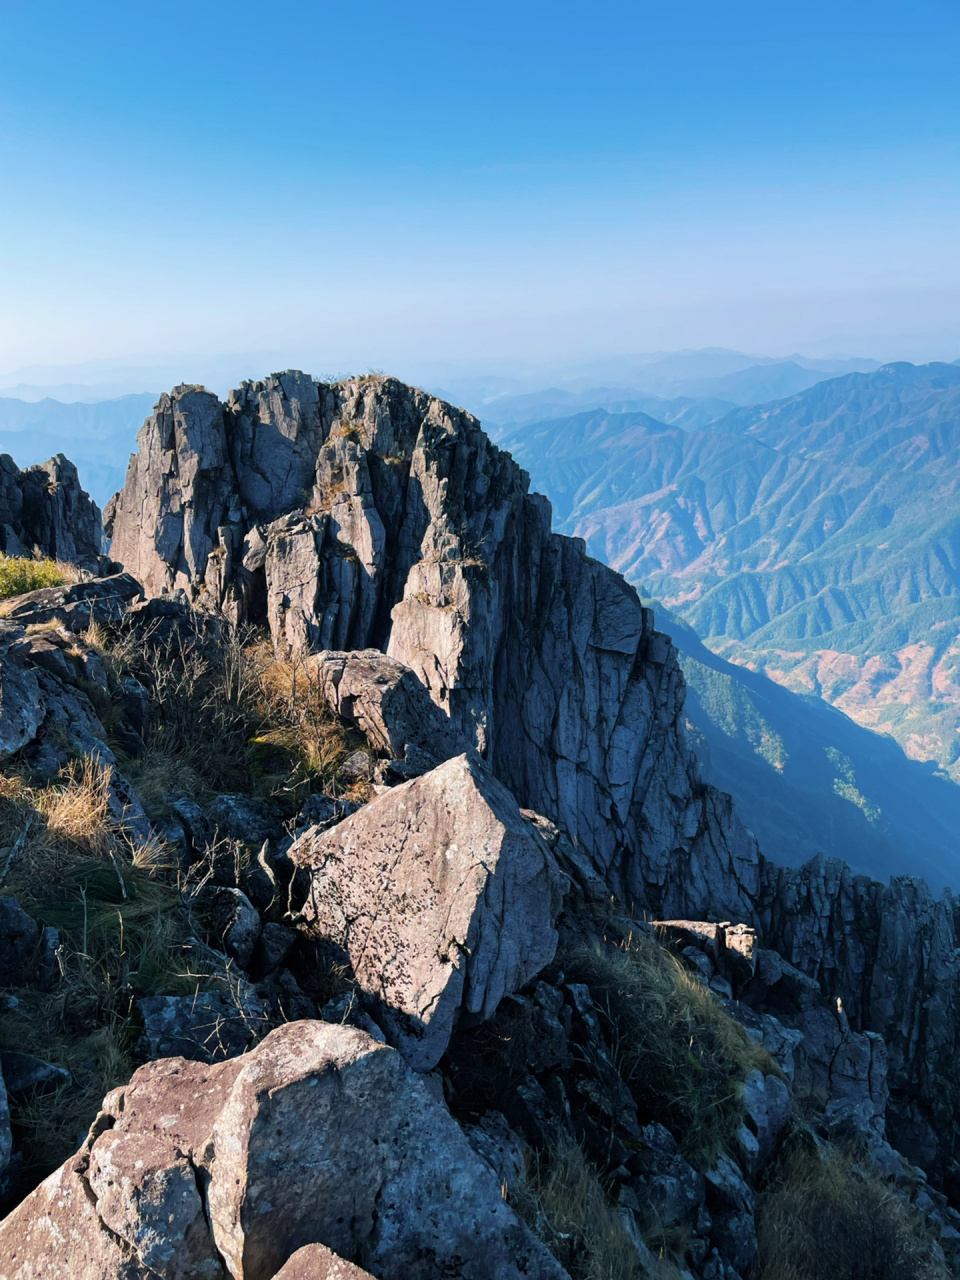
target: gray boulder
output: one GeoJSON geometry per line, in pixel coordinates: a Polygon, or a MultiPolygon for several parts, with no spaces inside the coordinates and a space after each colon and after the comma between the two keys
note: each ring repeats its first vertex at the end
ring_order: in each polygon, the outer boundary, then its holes
{"type": "Polygon", "coordinates": [[[279,968],[285,961],[296,941],[297,935],[293,930],[274,922],[268,922],[262,925],[253,955],[254,966],[260,974],[268,974],[279,968]]]}
{"type": "Polygon", "coordinates": [[[201,921],[210,939],[243,969],[248,969],[261,931],[261,922],[257,910],[240,889],[209,884],[191,899],[191,908],[201,921]]]}
{"type": "Polygon", "coordinates": [[[174,801],[171,807],[182,825],[186,839],[188,851],[192,859],[198,860],[215,838],[214,827],[200,805],[188,797],[181,797],[174,801]]]}
{"type": "Polygon", "coordinates": [[[128,1085],[109,1094],[83,1150],[36,1189],[0,1225],[4,1280],[144,1280],[151,1275],[177,1280],[269,1280],[276,1275],[351,1280],[366,1273],[388,1280],[562,1280],[565,1273],[503,1201],[498,1183],[440,1102],[395,1051],[348,1027],[310,1021],[280,1027],[248,1055],[212,1067],[179,1059],[151,1063],[137,1071],[128,1085]],[[299,1251],[317,1245],[325,1249],[299,1256],[299,1251]],[[325,1270],[303,1270],[317,1260],[325,1270]],[[336,1271],[330,1253],[345,1265],[336,1271]]]}
{"type": "Polygon", "coordinates": [[[266,839],[279,839],[283,834],[283,824],[279,811],[269,803],[248,796],[223,794],[216,797],[207,807],[207,816],[214,827],[230,837],[254,845],[261,845],[266,839]]]}
{"type": "Polygon", "coordinates": [[[32,1093],[48,1093],[71,1083],[72,1077],[66,1069],[29,1054],[13,1050],[0,1050],[0,1067],[8,1096],[20,1099],[32,1093]]]}
{"type": "Polygon", "coordinates": [[[502,1113],[491,1111],[484,1114],[475,1125],[464,1125],[464,1131],[472,1147],[493,1170],[499,1186],[507,1189],[508,1195],[522,1186],[526,1175],[523,1142],[511,1128],[502,1113]]]}
{"type": "Polygon", "coordinates": [[[644,1127],[641,1132],[643,1144],[637,1158],[641,1170],[643,1201],[654,1213],[658,1222],[668,1228],[690,1221],[705,1199],[704,1179],[680,1154],[675,1140],[662,1124],[654,1123],[644,1127]]]}
{"type": "Polygon", "coordinates": [[[140,999],[136,1004],[144,1025],[142,1048],[144,1055],[152,1059],[178,1057],[205,1063],[219,1062],[244,1053],[264,1035],[270,1023],[267,1005],[246,984],[240,983],[228,995],[217,991],[178,996],[161,995],[140,999]]]}
{"type": "Polygon", "coordinates": [[[425,770],[468,750],[471,744],[431,699],[426,687],[408,667],[377,650],[369,649],[353,653],[324,651],[305,660],[307,675],[316,680],[320,693],[337,714],[363,732],[372,748],[386,758],[406,761],[425,770]]]}
{"type": "Polygon", "coordinates": [[[728,1155],[722,1155],[714,1166],[705,1171],[707,1202],[712,1218],[711,1241],[726,1263],[739,1274],[747,1274],[757,1254],[757,1241],[754,1214],[754,1194],[736,1163],[728,1155]]]}
{"type": "Polygon", "coordinates": [[[792,1109],[792,1096],[786,1084],[774,1074],[765,1075],[755,1068],[749,1072],[744,1083],[744,1103],[747,1126],[756,1139],[756,1157],[758,1166],[764,1164],[773,1153],[781,1134],[790,1118],[792,1109]]]}
{"type": "MultiPolygon", "coordinates": [[[[83,1152],[61,1166],[0,1223],[0,1255],[3,1280],[147,1280],[150,1274],[131,1251],[128,1243],[107,1229],[98,1213],[88,1180],[89,1156],[83,1152]]],[[[177,1280],[227,1280],[222,1272],[203,1275],[184,1273],[177,1280]]]]}
{"type": "Polygon", "coordinates": [[[0,761],[6,760],[34,740],[44,717],[44,709],[39,686],[35,672],[9,660],[0,661],[0,761]]]}
{"type": "Polygon", "coordinates": [[[521,814],[514,799],[477,759],[463,754],[422,777],[383,794],[327,832],[303,834],[289,850],[290,860],[311,873],[311,889],[303,912],[305,928],[343,953],[370,1008],[390,1040],[418,1070],[430,1070],[440,1060],[459,1017],[490,1018],[503,996],[517,990],[553,958],[557,943],[555,921],[560,909],[562,878],[546,845],[521,814]]]}
{"type": "Polygon", "coordinates": [[[299,832],[308,827],[320,826],[325,828],[341,820],[357,810],[360,806],[355,802],[330,796],[323,793],[314,793],[307,798],[296,820],[296,827],[299,832]]]}

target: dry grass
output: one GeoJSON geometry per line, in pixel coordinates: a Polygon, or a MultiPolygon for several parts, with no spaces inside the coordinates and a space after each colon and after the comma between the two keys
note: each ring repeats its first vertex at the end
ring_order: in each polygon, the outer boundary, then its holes
{"type": "Polygon", "coordinates": [[[825,1146],[794,1151],[785,1159],[773,1184],[758,1200],[757,1217],[760,1274],[764,1280],[947,1280],[951,1273],[936,1257],[933,1242],[919,1213],[897,1197],[889,1186],[869,1171],[869,1162],[858,1162],[836,1148],[825,1146]]]}
{"type": "Polygon", "coordinates": [[[76,571],[70,566],[54,560],[9,556],[0,552],[0,599],[6,599],[42,588],[63,585],[77,580],[76,571]]]}
{"type": "MultiPolygon", "coordinates": [[[[295,765],[293,772],[283,783],[285,787],[308,792],[319,784],[321,789],[345,794],[339,783],[338,771],[347,754],[366,743],[361,734],[346,730],[337,719],[320,693],[317,683],[300,657],[277,657],[268,642],[263,641],[247,647],[246,652],[255,672],[257,691],[257,710],[263,726],[251,741],[255,748],[278,749],[287,753],[295,765]]],[[[370,797],[364,787],[361,794],[352,795],[355,788],[346,788],[352,799],[365,800],[370,797]]]]}
{"type": "Polygon", "coordinates": [[[703,984],[689,974],[679,961],[652,939],[636,935],[626,944],[585,949],[563,958],[568,979],[587,984],[607,1023],[618,1069],[634,1094],[642,1116],[666,1124],[692,1163],[708,1163],[721,1151],[730,1147],[743,1122],[742,1084],[748,1072],[755,1067],[769,1074],[777,1069],[768,1052],[750,1041],[743,1028],[724,1009],[703,984]]]}
{"type": "Polygon", "coordinates": [[[79,1132],[89,1124],[105,1092],[130,1076],[137,1033],[132,1016],[136,998],[177,988],[198,989],[181,960],[181,947],[190,930],[177,888],[139,863],[124,834],[110,822],[107,806],[109,771],[90,759],[73,763],[54,786],[36,787],[16,775],[0,776],[0,869],[3,893],[11,893],[37,922],[59,931],[56,980],[51,991],[17,990],[18,1006],[0,1019],[0,1045],[33,1054],[72,1071],[74,1085],[19,1103],[12,1108],[12,1123],[28,1156],[27,1186],[76,1149],[79,1132]]]}
{"type": "Polygon", "coordinates": [[[361,736],[343,727],[330,710],[301,660],[278,658],[268,640],[250,631],[220,635],[198,625],[190,632],[112,635],[96,628],[86,634],[116,676],[133,675],[151,693],[150,726],[143,758],[127,759],[118,745],[112,743],[147,812],[154,818],[168,817],[172,800],[187,794],[201,803],[222,792],[236,792],[273,801],[286,816],[293,816],[311,791],[322,790],[359,799],[368,799],[365,788],[339,786],[337,772],[344,758],[364,742],[361,736]]]}
{"type": "MultiPolygon", "coordinates": [[[[29,1154],[23,1183],[27,1188],[75,1150],[106,1092],[128,1078],[136,1063],[139,1026],[134,1004],[142,996],[216,990],[230,1000],[239,975],[183,950],[193,929],[182,898],[180,876],[161,846],[137,850],[111,819],[109,808],[110,769],[89,758],[72,761],[55,783],[42,785],[10,771],[0,777],[0,893],[11,893],[40,925],[58,930],[57,977],[49,991],[17,990],[18,1006],[0,1016],[0,1046],[19,1049],[69,1069],[74,1083],[54,1093],[21,1100],[11,1110],[18,1146],[29,1154]]],[[[115,633],[94,624],[84,639],[102,655],[113,691],[89,690],[122,768],[153,819],[165,818],[174,799],[186,795],[202,803],[216,793],[236,792],[272,800],[288,817],[296,813],[311,790],[340,791],[337,768],[363,740],[337,722],[300,662],[276,659],[272,647],[254,634],[227,634],[199,618],[193,626],[115,633]],[[121,679],[133,675],[149,691],[150,711],[145,750],[139,758],[124,755],[121,679]]],[[[251,851],[236,844],[235,854],[241,862],[251,851]]]]}
{"type": "Polygon", "coordinates": [[[598,1176],[575,1143],[567,1139],[549,1150],[528,1156],[526,1182],[511,1193],[511,1202],[528,1224],[575,1280],[674,1280],[680,1273],[667,1258],[657,1258],[654,1273],[642,1266],[637,1251],[615,1209],[609,1204],[598,1176]]]}
{"type": "Polygon", "coordinates": [[[38,812],[45,817],[49,834],[55,838],[50,847],[57,848],[56,836],[67,842],[85,842],[95,856],[103,856],[108,850],[112,837],[109,825],[109,792],[112,770],[87,757],[70,763],[65,772],[63,784],[37,792],[36,803],[38,812]]]}

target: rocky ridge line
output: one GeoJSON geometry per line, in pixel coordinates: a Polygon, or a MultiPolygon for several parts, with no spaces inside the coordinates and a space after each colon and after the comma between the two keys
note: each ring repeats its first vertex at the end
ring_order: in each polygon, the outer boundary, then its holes
{"type": "Polygon", "coordinates": [[[654,916],[743,920],[758,929],[765,942],[842,1004],[853,1027],[883,1035],[891,1053],[891,1124],[898,1143],[926,1166],[960,1176],[953,1130],[960,980],[956,906],[949,892],[936,902],[922,881],[901,877],[885,887],[820,859],[797,871],[781,869],[762,855],[725,796],[703,785],[682,729],[683,684],[674,649],[621,577],[585,555],[582,541],[550,533],[550,504],[528,490],[528,478],[468,414],[388,378],[366,377],[328,386],[290,372],[241,386],[224,405],[200,388],[178,387],[144,424],[124,489],[107,508],[114,554],[155,593],[179,590],[235,619],[266,618],[277,643],[312,648],[380,648],[410,667],[523,805],[554,820],[572,845],[587,892],[608,892],[654,916]]]}
{"type": "MultiPolygon", "coordinates": [[[[176,800],[175,844],[196,929],[194,955],[237,975],[232,1012],[217,995],[158,995],[139,1001],[148,1066],[108,1099],[84,1147],[0,1224],[0,1278],[39,1276],[267,1280],[276,1275],[474,1276],[480,1264],[500,1275],[565,1275],[503,1205],[523,1190],[523,1142],[542,1152],[561,1139],[581,1145],[613,1188],[618,1222],[642,1268],[657,1267],[637,1229],[646,1209],[689,1236],[687,1280],[742,1280],[756,1259],[755,1178],[777,1151],[797,1098],[818,1110],[807,1140],[847,1136],[922,1215],[945,1252],[960,1242],[960,1217],[884,1138],[889,1133],[953,1195],[956,981],[952,898],[935,903],[919,881],[883,887],[823,860],[789,872],[764,859],[726,797],[703,785],[682,731],[683,684],[672,648],[622,579],[549,530],[549,507],[469,416],[389,379],[368,378],[328,387],[290,373],[241,388],[225,407],[199,388],[177,388],[145,425],[125,488],[107,512],[117,553],[147,584],[126,573],[7,602],[0,659],[8,759],[54,775],[64,754],[109,751],[86,686],[123,708],[119,730],[143,741],[146,692],[109,679],[81,635],[91,620],[194,637],[217,615],[269,625],[278,649],[295,648],[332,710],[362,731],[369,747],[354,764],[380,793],[361,808],[311,795],[290,839],[270,807],[242,796],[176,800]],[[742,1081],[743,1125],[727,1153],[695,1159],[663,1124],[651,1123],[615,1065],[617,1029],[580,956],[605,940],[653,939],[655,932],[766,1053],[742,1081]],[[351,981],[353,996],[314,1002],[297,983],[325,948],[351,981]],[[258,857],[220,856],[217,829],[234,835],[258,857]],[[373,1150],[355,1160],[355,1136],[370,1119],[373,1150]],[[452,1201],[444,1188],[454,1166],[470,1174],[452,1201]],[[478,1173],[451,1112],[494,1177],[478,1173]],[[192,1088],[198,1100],[181,1123],[174,1114],[192,1088]],[[303,1221],[303,1197],[323,1210],[303,1221]],[[339,1213],[337,1194],[359,1211],[339,1213]]],[[[56,945],[7,897],[4,966],[25,982],[36,950],[56,945]]],[[[119,795],[114,817],[150,843],[149,822],[119,795]]]]}

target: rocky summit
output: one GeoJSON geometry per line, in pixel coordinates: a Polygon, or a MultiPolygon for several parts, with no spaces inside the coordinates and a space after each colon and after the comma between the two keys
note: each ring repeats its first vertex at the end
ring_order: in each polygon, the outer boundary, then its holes
{"type": "MultiPolygon", "coordinates": [[[[908,877],[881,884],[821,857],[796,870],[768,861],[726,795],[705,784],[684,729],[684,685],[674,648],[630,585],[551,527],[550,505],[470,414],[381,375],[328,384],[292,371],[243,385],[223,403],[199,386],[179,386],[159,400],[104,520],[113,564],[74,552],[87,577],[0,604],[2,813],[12,838],[0,855],[0,1068],[6,1083],[0,1137],[8,1215],[0,1224],[0,1279],[329,1280],[734,1279],[862,1275],[842,1252],[884,1259],[884,1277],[960,1274],[960,951],[956,900],[908,877]],[[54,1003],[75,1036],[51,1062],[13,1038],[54,1003]],[[57,1100],[81,1100],[53,1161],[30,1149],[57,1100]]],[[[86,520],[83,495],[63,507],[86,520]]]]}

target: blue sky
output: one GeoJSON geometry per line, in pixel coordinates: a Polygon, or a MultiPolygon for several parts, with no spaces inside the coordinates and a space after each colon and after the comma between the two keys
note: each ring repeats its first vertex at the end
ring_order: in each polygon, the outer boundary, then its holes
{"type": "Polygon", "coordinates": [[[719,345],[764,352],[954,358],[958,351],[958,170],[960,11],[954,0],[856,3],[514,3],[244,2],[0,0],[0,372],[28,364],[270,349],[318,371],[429,360],[561,359],[579,355],[719,345]]]}

